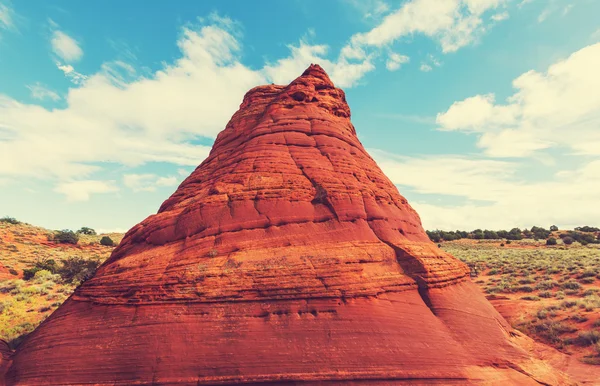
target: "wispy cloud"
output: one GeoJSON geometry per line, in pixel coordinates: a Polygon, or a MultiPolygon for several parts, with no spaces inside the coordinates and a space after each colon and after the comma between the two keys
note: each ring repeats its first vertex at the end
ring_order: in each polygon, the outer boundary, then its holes
{"type": "Polygon", "coordinates": [[[38,82],[31,85],[25,86],[30,90],[31,94],[34,99],[43,100],[49,99],[55,101],[61,99],[60,95],[54,91],[51,90],[45,86],[38,82]]]}
{"type": "Polygon", "coordinates": [[[83,55],[83,51],[80,46],[78,42],[70,36],[62,31],[59,30],[55,30],[52,32],[51,43],[52,50],[59,58],[68,63],[79,61],[83,55]]]}

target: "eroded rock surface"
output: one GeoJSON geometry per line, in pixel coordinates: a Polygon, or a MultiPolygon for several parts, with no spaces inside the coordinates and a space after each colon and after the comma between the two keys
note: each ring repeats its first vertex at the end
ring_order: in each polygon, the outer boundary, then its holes
{"type": "Polygon", "coordinates": [[[402,381],[414,384],[568,384],[567,378],[520,347],[511,335],[511,329],[467,277],[466,266],[431,243],[422,228],[419,217],[363,148],[356,136],[343,90],[336,89],[320,66],[313,65],[288,86],[264,85],[250,90],[225,129],[219,135],[209,156],[160,207],[159,211],[131,229],[108,261],[18,348],[6,377],[9,384],[199,384],[321,381],[388,384],[402,381]]]}

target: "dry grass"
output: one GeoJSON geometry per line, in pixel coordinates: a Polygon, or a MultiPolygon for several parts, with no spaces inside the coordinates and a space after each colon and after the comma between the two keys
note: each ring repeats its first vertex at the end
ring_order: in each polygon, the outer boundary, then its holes
{"type": "MultiPolygon", "coordinates": [[[[87,259],[103,261],[107,259],[114,248],[100,245],[99,241],[103,235],[90,236],[81,234],[77,245],[58,244],[48,241],[53,232],[46,229],[25,224],[12,224],[0,222],[0,339],[4,339],[14,348],[24,336],[30,332],[54,311],[76,288],[77,283],[67,283],[59,276],[47,271],[39,271],[32,280],[23,280],[23,270],[34,266],[37,261],[51,259],[59,263],[66,259],[78,256],[87,259]]],[[[108,234],[117,245],[120,241],[123,234],[108,234]]]]}
{"type": "Polygon", "coordinates": [[[477,275],[474,280],[494,305],[515,328],[544,343],[549,344],[562,351],[576,356],[585,363],[600,364],[599,338],[600,334],[600,248],[596,245],[580,246],[582,245],[547,247],[541,242],[526,240],[512,243],[509,247],[501,247],[499,242],[487,241],[478,242],[460,240],[442,243],[442,248],[467,263],[477,275]]]}

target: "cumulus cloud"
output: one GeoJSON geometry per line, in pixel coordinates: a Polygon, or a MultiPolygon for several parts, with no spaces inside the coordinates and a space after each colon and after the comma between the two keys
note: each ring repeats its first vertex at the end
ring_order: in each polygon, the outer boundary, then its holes
{"type": "Polygon", "coordinates": [[[437,122],[442,130],[452,130],[474,133],[479,136],[478,144],[488,155],[500,157],[519,157],[530,156],[539,150],[554,147],[568,148],[572,153],[597,156],[600,154],[600,74],[597,70],[600,66],[600,42],[583,48],[566,58],[551,65],[546,72],[528,71],[513,81],[513,86],[517,91],[503,103],[496,102],[494,94],[478,95],[453,103],[448,110],[437,115],[437,122]]]}
{"type": "Polygon", "coordinates": [[[58,183],[54,190],[54,191],[65,195],[68,201],[88,201],[92,194],[98,194],[115,192],[119,190],[115,185],[115,181],[85,180],[77,180],[75,181],[69,181],[58,183]]]}
{"type": "Polygon", "coordinates": [[[83,55],[83,51],[76,40],[67,34],[59,30],[52,31],[51,44],[52,50],[57,56],[63,60],[68,63],[75,62],[81,59],[83,55]]]}
{"type": "Polygon", "coordinates": [[[368,32],[355,34],[350,40],[349,47],[354,50],[363,49],[367,47],[382,47],[390,44],[404,37],[416,34],[421,34],[431,38],[439,43],[444,53],[454,52],[461,48],[477,41],[478,37],[485,32],[486,28],[483,17],[488,12],[497,9],[505,4],[508,0],[412,0],[403,3],[400,7],[383,18],[382,22],[368,32]]]}
{"type": "Polygon", "coordinates": [[[319,63],[328,73],[334,83],[340,87],[350,87],[356,84],[367,72],[372,71],[375,67],[372,61],[372,56],[365,55],[361,52],[356,52],[342,51],[337,60],[333,61],[326,58],[329,48],[327,45],[312,45],[308,43],[306,39],[301,39],[298,45],[287,45],[291,52],[291,56],[277,60],[275,63],[265,65],[262,71],[268,79],[277,84],[286,84],[295,78],[312,63],[319,63]]]}
{"type": "Polygon", "coordinates": [[[34,99],[43,100],[49,99],[55,101],[59,100],[60,96],[56,92],[51,90],[45,86],[38,82],[31,85],[25,86],[31,91],[31,95],[34,99]]]}
{"type": "Polygon", "coordinates": [[[516,226],[525,226],[557,224],[565,228],[594,223],[600,215],[600,208],[595,204],[600,194],[600,160],[588,161],[573,169],[558,170],[549,179],[542,181],[520,177],[523,167],[520,163],[487,159],[483,157],[442,155],[426,157],[400,157],[376,150],[370,151],[385,173],[402,191],[408,188],[414,193],[426,195],[426,199],[411,200],[411,205],[420,213],[425,229],[472,229],[484,227],[495,229],[504,229],[516,226]],[[438,201],[435,195],[458,197],[461,204],[448,205],[446,200],[438,201]]]}

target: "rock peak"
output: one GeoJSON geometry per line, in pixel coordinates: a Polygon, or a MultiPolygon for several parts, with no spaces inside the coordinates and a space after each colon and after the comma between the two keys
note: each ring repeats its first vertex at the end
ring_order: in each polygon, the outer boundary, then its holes
{"type": "Polygon", "coordinates": [[[238,111],[217,138],[210,154],[161,206],[160,210],[129,230],[109,259],[21,344],[8,363],[0,362],[0,385],[5,367],[9,366],[5,384],[151,384],[314,383],[394,383],[480,384],[483,379],[493,384],[560,384],[564,379],[520,348],[513,332],[469,278],[468,267],[429,241],[417,214],[362,146],[350,121],[350,111],[343,91],[335,87],[320,65],[312,65],[288,86],[259,86],[248,92],[238,111]]]}

